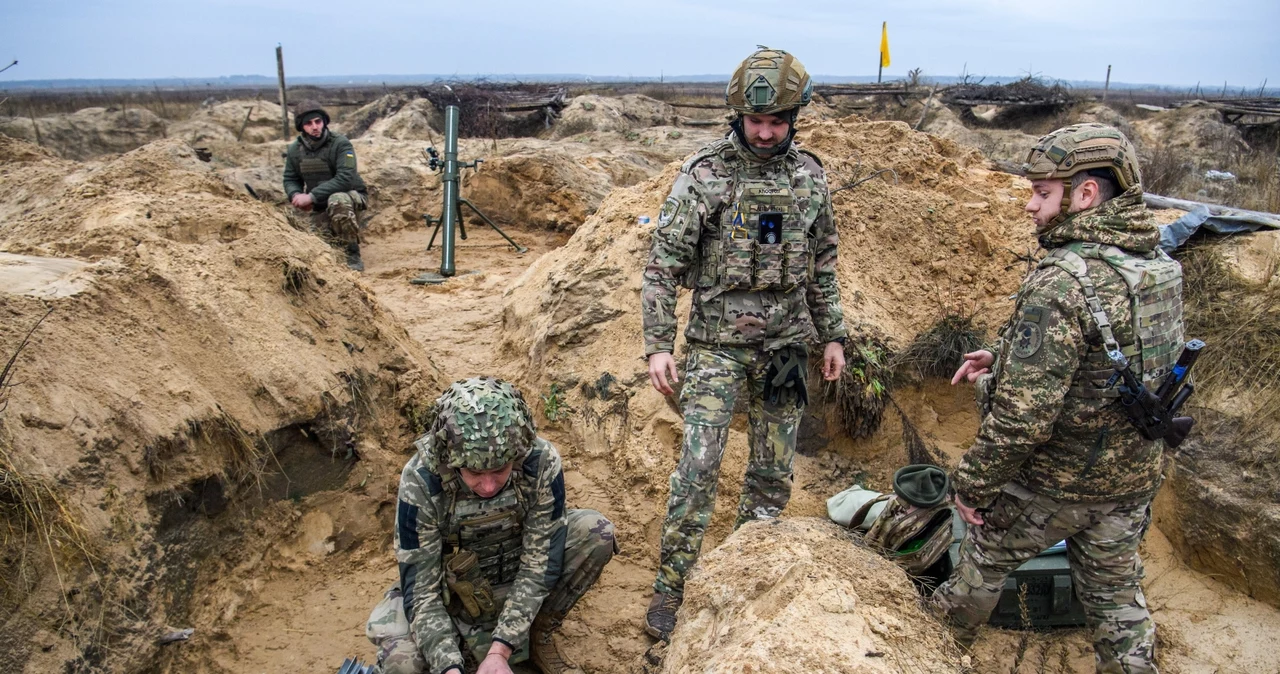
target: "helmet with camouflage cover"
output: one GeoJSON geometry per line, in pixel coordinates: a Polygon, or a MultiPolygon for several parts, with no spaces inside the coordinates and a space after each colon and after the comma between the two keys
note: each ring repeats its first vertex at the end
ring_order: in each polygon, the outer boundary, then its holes
{"type": "Polygon", "coordinates": [[[726,105],[740,114],[775,114],[807,105],[811,101],[813,84],[810,77],[802,63],[792,55],[784,51],[760,46],[757,51],[746,58],[734,72],[726,88],[726,105]]]}
{"type": "Polygon", "coordinates": [[[1054,220],[1055,224],[1066,218],[1071,199],[1071,178],[1080,173],[1106,171],[1122,192],[1142,183],[1136,150],[1124,134],[1116,128],[1098,123],[1081,123],[1058,129],[1040,138],[1028,154],[1023,167],[1026,177],[1031,180],[1044,180],[1061,179],[1064,185],[1061,210],[1054,220]]]}
{"type": "Polygon", "coordinates": [[[533,444],[536,433],[532,414],[519,390],[510,383],[491,377],[478,377],[453,383],[436,401],[433,421],[429,431],[415,443],[421,449],[428,449],[436,468],[465,468],[478,471],[492,470],[525,456],[533,444]]]}
{"type": "Polygon", "coordinates": [[[1032,180],[1068,178],[1078,173],[1099,169],[1107,169],[1122,191],[1141,183],[1136,150],[1123,133],[1113,127],[1096,123],[1081,123],[1061,128],[1043,136],[1029,152],[1024,167],[1027,177],[1032,180]]]}

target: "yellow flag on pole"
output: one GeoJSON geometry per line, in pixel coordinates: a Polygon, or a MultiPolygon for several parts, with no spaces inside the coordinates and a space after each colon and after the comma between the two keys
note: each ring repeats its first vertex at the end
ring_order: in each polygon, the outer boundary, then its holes
{"type": "Polygon", "coordinates": [[[886,67],[890,66],[890,55],[887,31],[887,21],[882,23],[882,34],[880,48],[881,67],[886,67]]]}

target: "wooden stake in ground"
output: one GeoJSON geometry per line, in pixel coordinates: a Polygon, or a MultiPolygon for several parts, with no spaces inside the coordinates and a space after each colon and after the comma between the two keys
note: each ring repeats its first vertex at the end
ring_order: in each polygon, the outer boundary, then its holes
{"type": "Polygon", "coordinates": [[[29,104],[28,108],[29,112],[29,116],[32,122],[37,145],[42,147],[42,142],[33,106],[29,104]]]}
{"type": "Polygon", "coordinates": [[[240,128],[236,138],[238,143],[241,141],[243,134],[248,123],[255,106],[251,105],[246,113],[245,117],[240,128]]]}
{"type": "Polygon", "coordinates": [[[282,132],[284,140],[289,140],[290,136],[285,79],[283,60],[282,46],[278,44],[276,48],[276,55],[278,75],[279,96],[279,100],[282,116],[282,132]]]}

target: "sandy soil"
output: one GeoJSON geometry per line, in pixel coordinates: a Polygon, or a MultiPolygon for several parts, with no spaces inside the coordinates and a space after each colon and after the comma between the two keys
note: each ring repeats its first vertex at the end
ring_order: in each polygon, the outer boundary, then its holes
{"type": "MultiPolygon", "coordinates": [[[[661,126],[631,138],[611,130],[562,141],[510,140],[466,189],[531,251],[520,256],[478,222],[457,249],[459,275],[441,287],[409,286],[408,279],[439,265],[419,216],[439,208],[435,178],[416,164],[430,119],[411,108],[391,128],[360,142],[361,158],[384,191],[365,249],[366,274],[347,273],[329,251],[269,204],[248,199],[241,182],[273,183],[281,142],[215,145],[214,164],[201,164],[179,140],[161,141],[119,158],[81,165],[10,140],[0,170],[0,295],[8,320],[0,329],[7,345],[52,302],[60,309],[23,358],[24,385],[3,439],[20,450],[21,469],[75,484],[93,530],[129,565],[109,589],[90,576],[69,593],[47,576],[3,627],[0,662],[26,663],[26,672],[126,663],[160,672],[326,671],[350,655],[372,658],[362,622],[395,572],[390,536],[398,473],[409,452],[405,406],[454,378],[492,372],[518,381],[538,409],[540,432],[562,448],[570,505],[602,510],[618,527],[622,551],[562,627],[562,645],[590,672],[623,671],[652,645],[639,626],[650,590],[669,474],[678,457],[681,419],[673,404],[649,388],[640,355],[637,281],[651,232],[636,217],[655,214],[677,166],[668,163],[696,140],[661,126]],[[263,436],[277,464],[254,479],[236,472],[245,432],[263,436]],[[111,610],[114,652],[87,656],[79,650],[94,630],[90,593],[111,610]],[[333,424],[349,418],[365,425],[346,457],[333,446],[333,424]],[[190,642],[156,648],[162,628],[198,630],[190,642]],[[64,603],[77,620],[69,626],[61,618],[64,603]]],[[[977,153],[944,139],[911,133],[904,124],[814,119],[800,139],[822,156],[837,187],[888,167],[898,179],[878,178],[836,196],[842,242],[840,277],[850,322],[901,347],[945,312],[974,313],[986,327],[1003,320],[1031,238],[1020,211],[1026,181],[989,171],[977,153]]],[[[907,457],[901,436],[907,423],[941,456],[956,461],[977,430],[970,392],[927,381],[894,393],[898,408],[871,438],[852,442],[836,427],[828,391],[819,391],[804,424],[789,517],[824,516],[826,497],[855,482],[882,489],[907,457]]],[[[1147,540],[1148,597],[1160,627],[1163,672],[1268,672],[1280,669],[1268,635],[1280,633],[1280,613],[1184,566],[1157,527],[1147,540]]],[[[1092,672],[1088,637],[1079,630],[1027,635],[990,629],[972,656],[975,672],[1092,672]]],[[[745,424],[732,426],[707,552],[729,535],[746,455],[745,424]]],[[[245,108],[228,108],[211,121],[225,130],[245,108]]],[[[467,153],[485,154],[487,142],[475,141],[467,153]]]]}

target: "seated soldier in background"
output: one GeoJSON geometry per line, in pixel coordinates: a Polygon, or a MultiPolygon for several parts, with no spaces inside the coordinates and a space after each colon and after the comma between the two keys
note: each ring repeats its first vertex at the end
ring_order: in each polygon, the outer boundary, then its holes
{"type": "Polygon", "coordinates": [[[485,377],[456,382],[436,400],[430,431],[415,441],[416,453],[401,472],[394,544],[401,577],[370,616],[367,633],[378,647],[378,662],[383,674],[463,673],[465,652],[479,663],[478,674],[508,674],[510,664],[528,659],[544,674],[578,670],[559,654],[551,635],[570,609],[595,581],[616,550],[613,525],[597,511],[566,509],[562,462],[554,446],[536,435],[532,415],[520,392],[508,382],[485,377]]]}
{"type": "Polygon", "coordinates": [[[348,266],[357,271],[363,271],[359,242],[359,223],[356,210],[366,210],[368,202],[367,188],[357,170],[357,160],[351,143],[346,137],[329,129],[330,115],[315,101],[305,101],[298,106],[294,124],[300,135],[288,146],[283,176],[284,191],[293,208],[312,213],[312,229],[331,244],[344,249],[348,266]]]}

